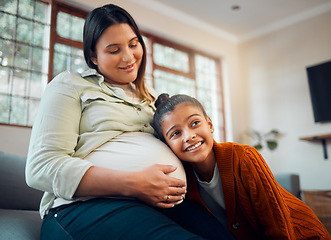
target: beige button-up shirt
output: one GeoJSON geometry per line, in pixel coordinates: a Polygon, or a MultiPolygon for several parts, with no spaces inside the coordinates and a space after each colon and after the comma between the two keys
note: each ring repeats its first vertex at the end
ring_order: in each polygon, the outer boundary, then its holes
{"type": "MultiPolygon", "coordinates": [[[[53,79],[47,86],[41,101],[35,121],[33,125],[26,165],[26,180],[29,186],[45,192],[41,202],[40,213],[42,218],[52,206],[56,197],[67,200],[71,200],[84,174],[93,164],[82,159],[101,145],[124,132],[145,132],[153,134],[154,130],[150,125],[155,109],[153,103],[149,104],[145,101],[135,104],[129,99],[122,89],[106,85],[103,77],[94,70],[89,70],[81,74],[69,72],[63,72],[53,79]]],[[[148,90],[155,96],[154,89],[148,90]]]]}

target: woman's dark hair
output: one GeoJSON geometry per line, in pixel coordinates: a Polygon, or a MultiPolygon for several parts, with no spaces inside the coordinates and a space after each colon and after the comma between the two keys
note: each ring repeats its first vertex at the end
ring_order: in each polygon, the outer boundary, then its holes
{"type": "Polygon", "coordinates": [[[90,68],[98,70],[98,66],[93,63],[91,59],[96,56],[96,46],[99,39],[107,28],[113,25],[118,24],[125,23],[129,25],[136,34],[141,45],[143,49],[143,54],[141,63],[138,71],[137,78],[134,82],[141,95],[150,101],[154,101],[154,99],[151,95],[146,88],[144,81],[144,77],[146,65],[146,48],[138,27],[131,15],[127,11],[120,7],[113,4],[108,4],[93,10],[89,13],[84,24],[83,37],[84,56],[87,64],[90,68]]]}
{"type": "Polygon", "coordinates": [[[206,118],[208,116],[207,115],[201,103],[196,99],[190,96],[182,94],[173,95],[171,98],[168,93],[163,93],[158,96],[158,98],[155,103],[156,111],[154,115],[153,119],[151,123],[152,127],[153,127],[158,138],[164,142],[166,142],[164,137],[162,133],[161,125],[163,117],[169,112],[172,112],[178,104],[185,103],[190,104],[199,108],[200,108],[206,118]]]}

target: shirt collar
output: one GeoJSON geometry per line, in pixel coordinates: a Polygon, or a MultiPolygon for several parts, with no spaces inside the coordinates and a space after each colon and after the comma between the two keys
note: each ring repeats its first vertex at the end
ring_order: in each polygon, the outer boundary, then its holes
{"type": "Polygon", "coordinates": [[[98,78],[99,86],[103,81],[104,83],[104,79],[103,75],[99,74],[95,69],[89,69],[81,73],[81,77],[86,78],[86,77],[90,77],[94,76],[98,78]]]}

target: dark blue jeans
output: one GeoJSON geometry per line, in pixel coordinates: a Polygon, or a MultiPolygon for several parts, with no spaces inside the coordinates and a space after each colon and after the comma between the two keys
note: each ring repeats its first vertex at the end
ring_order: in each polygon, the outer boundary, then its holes
{"type": "Polygon", "coordinates": [[[59,239],[63,240],[70,239],[82,240],[85,239],[97,240],[110,239],[119,239],[128,240],[133,239],[156,240],[163,239],[167,240],[204,239],[227,239],[229,232],[207,211],[201,206],[191,201],[187,200],[175,207],[170,209],[154,209],[139,201],[133,200],[98,198],[92,200],[65,205],[51,210],[44,220],[41,231],[41,239],[48,239],[46,240],[59,239]]]}

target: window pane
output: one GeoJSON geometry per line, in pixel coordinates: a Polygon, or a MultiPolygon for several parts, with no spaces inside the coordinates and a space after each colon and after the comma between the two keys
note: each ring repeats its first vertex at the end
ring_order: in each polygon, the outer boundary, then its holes
{"type": "Polygon", "coordinates": [[[0,94],[2,93],[6,93],[10,90],[8,89],[9,87],[9,78],[10,68],[5,67],[1,66],[0,67],[0,94]]]}
{"type": "Polygon", "coordinates": [[[195,95],[195,84],[194,80],[178,75],[159,70],[154,70],[153,74],[154,78],[155,89],[158,94],[165,93],[167,93],[171,95],[178,94],[186,94],[194,97],[195,95]]]}
{"type": "Polygon", "coordinates": [[[84,71],[87,68],[83,54],[83,50],[81,49],[75,48],[65,45],[57,43],[55,45],[53,73],[54,76],[66,70],[70,70],[75,71],[80,73],[84,71]]]}
{"type": "Polygon", "coordinates": [[[85,19],[74,16],[63,12],[59,12],[57,16],[57,34],[60,36],[71,40],[83,42],[83,28],[85,20],[85,19]]]}
{"type": "Polygon", "coordinates": [[[29,68],[30,58],[29,56],[30,46],[21,44],[17,44],[15,50],[14,66],[18,68],[28,69],[29,68]]]}
{"type": "Polygon", "coordinates": [[[29,83],[30,83],[29,90],[29,95],[31,98],[40,99],[42,95],[47,84],[47,74],[36,73],[32,73],[31,76],[29,83]]]}
{"type": "Polygon", "coordinates": [[[0,93],[0,122],[4,123],[8,123],[9,119],[9,96],[0,93]]]}
{"type": "Polygon", "coordinates": [[[40,2],[36,1],[35,4],[35,12],[34,19],[39,22],[44,23],[48,23],[48,16],[49,14],[48,9],[48,5],[45,3],[40,2]]]}
{"type": "Polygon", "coordinates": [[[34,5],[34,1],[32,0],[19,0],[19,10],[18,15],[19,15],[26,18],[33,19],[34,5]]]}
{"type": "MultiPolygon", "coordinates": [[[[220,104],[221,106],[220,100],[221,98],[219,89],[217,85],[217,81],[218,77],[216,69],[216,60],[203,56],[199,55],[195,55],[196,79],[197,84],[198,88],[197,94],[197,98],[205,108],[206,112],[211,118],[213,121],[215,129],[224,129],[219,126],[223,126],[223,122],[220,121],[223,119],[220,115],[223,113],[219,108],[220,104]]],[[[219,139],[221,133],[219,131],[215,131],[214,137],[219,139]]]]}
{"type": "Polygon", "coordinates": [[[17,37],[16,35],[17,40],[23,42],[27,43],[31,43],[32,37],[32,27],[33,25],[31,21],[20,18],[18,18],[17,29],[17,37]]]}
{"type": "Polygon", "coordinates": [[[83,42],[83,28],[85,20],[85,19],[75,16],[71,16],[72,20],[71,34],[70,39],[77,41],[83,42]]]}
{"type": "Polygon", "coordinates": [[[22,70],[15,69],[13,74],[12,83],[12,89],[11,91],[12,95],[18,96],[22,96],[22,97],[26,96],[27,86],[27,82],[29,79],[29,72],[25,71],[20,71],[22,70]]]}
{"type": "Polygon", "coordinates": [[[9,124],[22,125],[26,125],[27,107],[27,101],[22,97],[16,97],[11,97],[10,109],[11,107],[9,124]]]}
{"type": "Polygon", "coordinates": [[[14,55],[13,57],[14,49],[14,43],[11,41],[4,40],[0,39],[0,46],[2,46],[0,49],[0,64],[3,66],[11,66],[13,65],[13,61],[14,55]]]}
{"type": "Polygon", "coordinates": [[[165,46],[160,44],[154,43],[153,46],[153,59],[156,64],[162,66],[187,73],[189,72],[189,57],[187,53],[182,51],[177,50],[173,48],[165,46]]]}
{"type": "Polygon", "coordinates": [[[62,37],[70,39],[70,15],[66,13],[62,12],[58,12],[57,17],[57,34],[62,37]]]}
{"type": "Polygon", "coordinates": [[[1,13],[0,16],[0,26],[1,30],[0,32],[0,36],[7,39],[13,39],[15,31],[15,16],[10,15],[5,13],[1,13]]]}
{"type": "Polygon", "coordinates": [[[37,71],[42,72],[42,69],[43,65],[48,58],[45,59],[44,57],[45,53],[47,57],[48,55],[43,49],[35,47],[31,47],[32,53],[31,69],[37,71]]]}
{"type": "Polygon", "coordinates": [[[143,36],[143,40],[145,44],[146,48],[146,62],[145,79],[146,83],[150,86],[154,86],[153,83],[153,76],[152,78],[153,72],[153,61],[152,57],[151,42],[148,37],[143,36]]]}
{"type": "Polygon", "coordinates": [[[6,12],[14,14],[16,13],[18,0],[2,0],[0,3],[0,9],[6,12]]]}
{"type": "Polygon", "coordinates": [[[28,111],[29,111],[27,115],[28,117],[26,124],[29,126],[32,126],[33,125],[33,121],[35,118],[39,104],[40,100],[30,99],[28,105],[29,105],[28,107],[28,111]]]}
{"type": "Polygon", "coordinates": [[[35,22],[33,26],[33,39],[32,44],[40,47],[44,46],[46,42],[47,42],[49,37],[49,33],[47,32],[47,28],[44,27],[46,26],[40,23],[35,22]]]}

